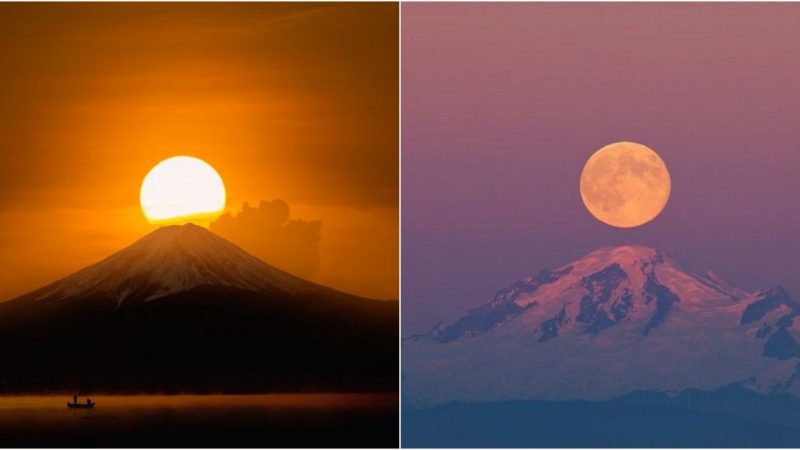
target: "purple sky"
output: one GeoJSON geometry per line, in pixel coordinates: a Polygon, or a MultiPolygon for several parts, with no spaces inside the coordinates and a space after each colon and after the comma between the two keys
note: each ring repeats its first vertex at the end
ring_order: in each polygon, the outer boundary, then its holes
{"type": "Polygon", "coordinates": [[[407,3],[402,6],[402,254],[403,335],[426,330],[440,320],[453,320],[519,278],[570,262],[598,247],[634,242],[660,248],[691,267],[711,269],[743,288],[754,289],[780,284],[800,298],[800,4],[627,4],[435,4],[407,3]],[[585,160],[602,145],[623,140],[641,142],[659,152],[672,175],[672,197],[663,213],[650,224],[631,230],[614,229],[589,216],[580,199],[577,183],[585,160]]]}

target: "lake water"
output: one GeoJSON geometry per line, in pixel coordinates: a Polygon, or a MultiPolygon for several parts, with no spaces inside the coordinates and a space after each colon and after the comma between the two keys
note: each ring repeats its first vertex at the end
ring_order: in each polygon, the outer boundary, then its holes
{"type": "Polygon", "coordinates": [[[90,396],[97,406],[92,410],[70,410],[65,406],[70,396],[0,396],[0,447],[218,447],[396,447],[398,443],[398,394],[363,394],[277,394],[255,395],[186,395],[90,396]]]}

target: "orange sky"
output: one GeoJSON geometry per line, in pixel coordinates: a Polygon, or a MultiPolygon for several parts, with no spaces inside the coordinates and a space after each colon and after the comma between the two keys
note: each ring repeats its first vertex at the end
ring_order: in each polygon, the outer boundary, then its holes
{"type": "Polygon", "coordinates": [[[397,299],[398,215],[398,21],[396,4],[81,4],[5,4],[0,4],[0,51],[4,61],[0,82],[0,300],[13,297],[97,261],[154,229],[144,218],[137,202],[141,181],[150,168],[167,157],[182,154],[200,157],[218,169],[228,191],[227,210],[237,214],[245,200],[254,206],[263,200],[281,199],[289,205],[292,219],[321,220],[317,268],[308,278],[364,296],[397,299]]]}

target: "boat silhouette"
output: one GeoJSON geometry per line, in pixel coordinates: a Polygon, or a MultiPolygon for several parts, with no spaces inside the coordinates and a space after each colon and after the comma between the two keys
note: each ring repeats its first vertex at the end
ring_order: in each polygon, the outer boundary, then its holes
{"type": "Polygon", "coordinates": [[[67,407],[71,409],[93,409],[96,404],[97,403],[92,401],[88,398],[87,398],[86,403],[78,403],[76,397],[74,397],[72,402],[67,401],[67,407]]]}

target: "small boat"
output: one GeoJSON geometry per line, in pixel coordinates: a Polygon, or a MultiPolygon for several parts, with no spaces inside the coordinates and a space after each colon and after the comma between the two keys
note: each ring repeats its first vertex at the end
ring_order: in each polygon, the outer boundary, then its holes
{"type": "Polygon", "coordinates": [[[96,402],[88,401],[90,402],[84,403],[75,403],[67,402],[67,407],[71,409],[93,409],[96,404],[96,402]]]}

